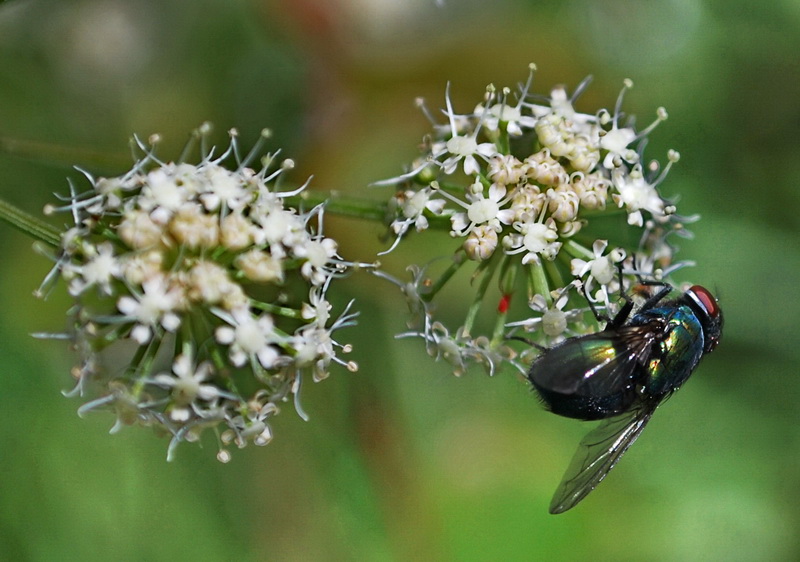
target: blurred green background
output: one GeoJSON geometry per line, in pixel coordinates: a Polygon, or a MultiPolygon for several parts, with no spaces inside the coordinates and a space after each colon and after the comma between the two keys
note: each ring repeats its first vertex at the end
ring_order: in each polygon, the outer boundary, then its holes
{"type": "MultiPolygon", "coordinates": [[[[273,128],[277,145],[298,162],[296,181],[314,173],[314,188],[363,191],[368,182],[398,174],[428,126],[412,103],[418,95],[440,108],[448,79],[457,110],[470,111],[488,83],[512,86],[525,79],[529,61],[538,64],[534,90],[544,94],[561,82],[572,88],[589,73],[595,80],[577,104],[583,111],[612,106],[625,77],[636,82],[623,107],[645,124],[663,104],[671,116],[652,136],[646,155],[663,161],[670,147],[683,155],[662,188],[664,195],[681,194],[679,212],[704,216],[678,255],[699,264],[678,277],[718,289],[726,317],[723,343],[676,396],[661,408],[642,437],[604,483],[581,506],[561,516],[548,516],[546,506],[587,426],[545,413],[517,374],[505,370],[491,380],[477,370],[456,380],[445,364],[431,362],[418,341],[392,339],[404,326],[404,308],[393,288],[362,275],[340,284],[359,297],[360,325],[344,337],[354,343],[359,373],[336,372],[328,381],[305,388],[306,424],[288,406],[273,426],[276,438],[268,447],[236,451],[230,465],[217,463],[214,447],[181,446],[176,462],[165,463],[166,443],[137,428],[109,437],[112,415],[75,416],[79,402],[64,398],[72,359],[60,343],[32,340],[31,332],[63,329],[66,300],[60,290],[44,303],[31,296],[50,264],[32,251],[29,238],[0,226],[0,339],[4,386],[0,398],[0,558],[10,560],[788,560],[800,560],[800,453],[798,352],[800,203],[796,168],[800,158],[800,2],[793,0],[756,4],[742,0],[462,1],[405,0],[165,1],[11,1],[0,3],[0,138],[29,141],[0,154],[0,196],[33,213],[65,189],[75,163],[99,174],[118,174],[128,167],[128,135],[163,134],[162,157],[177,156],[190,131],[206,119],[215,123],[219,142],[233,126],[248,146],[263,126],[273,128]]],[[[330,220],[328,226],[347,258],[370,261],[381,248],[379,225],[330,220]]],[[[387,258],[386,267],[400,273],[408,253],[387,258]]]]}

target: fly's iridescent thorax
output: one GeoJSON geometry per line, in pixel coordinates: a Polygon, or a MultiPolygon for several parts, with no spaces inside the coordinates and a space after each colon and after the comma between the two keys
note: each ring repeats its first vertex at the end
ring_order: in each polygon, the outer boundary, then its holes
{"type": "Polygon", "coordinates": [[[702,356],[705,343],[702,325],[694,311],[687,304],[654,308],[636,315],[631,321],[630,325],[645,325],[657,318],[663,322],[657,340],[645,366],[646,376],[642,382],[644,395],[658,397],[669,393],[680,387],[689,377],[702,356]]]}

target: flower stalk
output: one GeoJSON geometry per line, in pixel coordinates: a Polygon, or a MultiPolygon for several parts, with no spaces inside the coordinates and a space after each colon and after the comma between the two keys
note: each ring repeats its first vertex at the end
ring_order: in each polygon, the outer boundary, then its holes
{"type": "Polygon", "coordinates": [[[44,221],[30,214],[25,212],[0,198],[0,219],[35,240],[54,248],[60,246],[60,235],[59,231],[44,221]]]}

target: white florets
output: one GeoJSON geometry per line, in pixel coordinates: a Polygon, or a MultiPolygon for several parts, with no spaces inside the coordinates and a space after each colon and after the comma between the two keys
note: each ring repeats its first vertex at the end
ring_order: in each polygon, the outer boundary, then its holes
{"type": "MultiPolygon", "coordinates": [[[[411,309],[424,314],[425,328],[418,334],[460,373],[468,359],[492,365],[496,358],[491,354],[503,347],[504,322],[512,296],[524,285],[529,302],[535,302],[542,320],[536,324],[549,342],[570,330],[587,309],[574,316],[569,314],[565,294],[575,281],[602,311],[612,306],[610,294],[621,291],[619,280],[626,255],[671,249],[659,258],[669,263],[672,249],[664,240],[671,231],[684,231],[673,204],[663,198],[657,188],[679,155],[670,150],[667,165],[658,175],[659,165],[641,165],[644,140],[668,114],[659,107],[654,122],[640,130],[621,112],[624,95],[634,84],[626,79],[612,111],[604,109],[585,113],[576,108],[577,97],[589,83],[583,81],[571,96],[563,86],[553,87],[548,97],[529,95],[535,66],[515,99],[510,88],[487,87],[486,97],[468,114],[456,114],[447,87],[443,120],[439,120],[420,102],[434,129],[422,145],[424,151],[405,174],[376,184],[400,186],[390,204],[391,229],[397,238],[387,252],[395,248],[414,226],[418,232],[449,227],[451,237],[458,239],[460,258],[480,262],[470,281],[476,290],[463,327],[451,332],[433,319],[432,294],[440,290],[462,263],[454,259],[440,279],[431,278],[405,294],[421,294],[411,309]],[[497,323],[487,348],[477,343],[481,336],[474,336],[478,308],[486,301],[497,323]],[[611,234],[639,242],[639,248],[605,250],[611,234]],[[499,305],[492,307],[491,287],[499,286],[499,305]],[[427,205],[435,195],[438,206],[427,205]]],[[[623,274],[634,278],[640,269],[628,266],[623,274]]]]}
{"type": "MultiPolygon", "coordinates": [[[[301,413],[297,392],[304,372],[319,380],[327,377],[331,361],[351,366],[335,356],[351,346],[337,343],[332,332],[353,323],[354,315],[346,312],[334,321],[325,294],[332,280],[356,265],[340,259],[336,241],[321,234],[323,207],[302,211],[285,202],[292,195],[276,191],[271,184],[292,162],[268,174],[266,168],[258,173],[239,161],[233,169],[225,167],[226,157],[235,153],[235,135],[231,147],[217,160],[206,157],[198,164],[160,162],[146,146],[139,144],[145,155],[128,174],[117,178],[94,178],[87,173],[92,188],[83,194],[73,193],[69,204],[59,210],[72,212],[77,222],[62,237],[62,256],[55,267],[68,281],[70,294],[75,297],[73,338],[86,353],[75,370],[81,393],[94,381],[102,394],[113,381],[114,391],[83,406],[82,411],[113,403],[121,423],[163,424],[174,436],[169,455],[180,440],[196,441],[204,428],[224,424],[238,447],[250,441],[264,444],[272,437],[266,419],[278,412],[277,404],[295,394],[295,405],[301,413]],[[128,368],[106,374],[96,356],[97,350],[112,349],[116,342],[129,342],[139,349],[128,368]],[[181,349],[169,372],[151,373],[167,350],[181,349]]],[[[430,201],[419,202],[425,208],[435,208],[430,201]]]]}

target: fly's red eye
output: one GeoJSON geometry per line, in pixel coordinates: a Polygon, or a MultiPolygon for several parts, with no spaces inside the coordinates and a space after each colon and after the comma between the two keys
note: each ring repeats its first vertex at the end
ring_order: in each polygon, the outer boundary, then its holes
{"type": "Polygon", "coordinates": [[[698,285],[694,285],[689,290],[694,294],[696,298],[702,305],[708,313],[710,317],[716,318],[720,315],[720,310],[716,300],[712,294],[708,290],[703,287],[698,285]]]}

